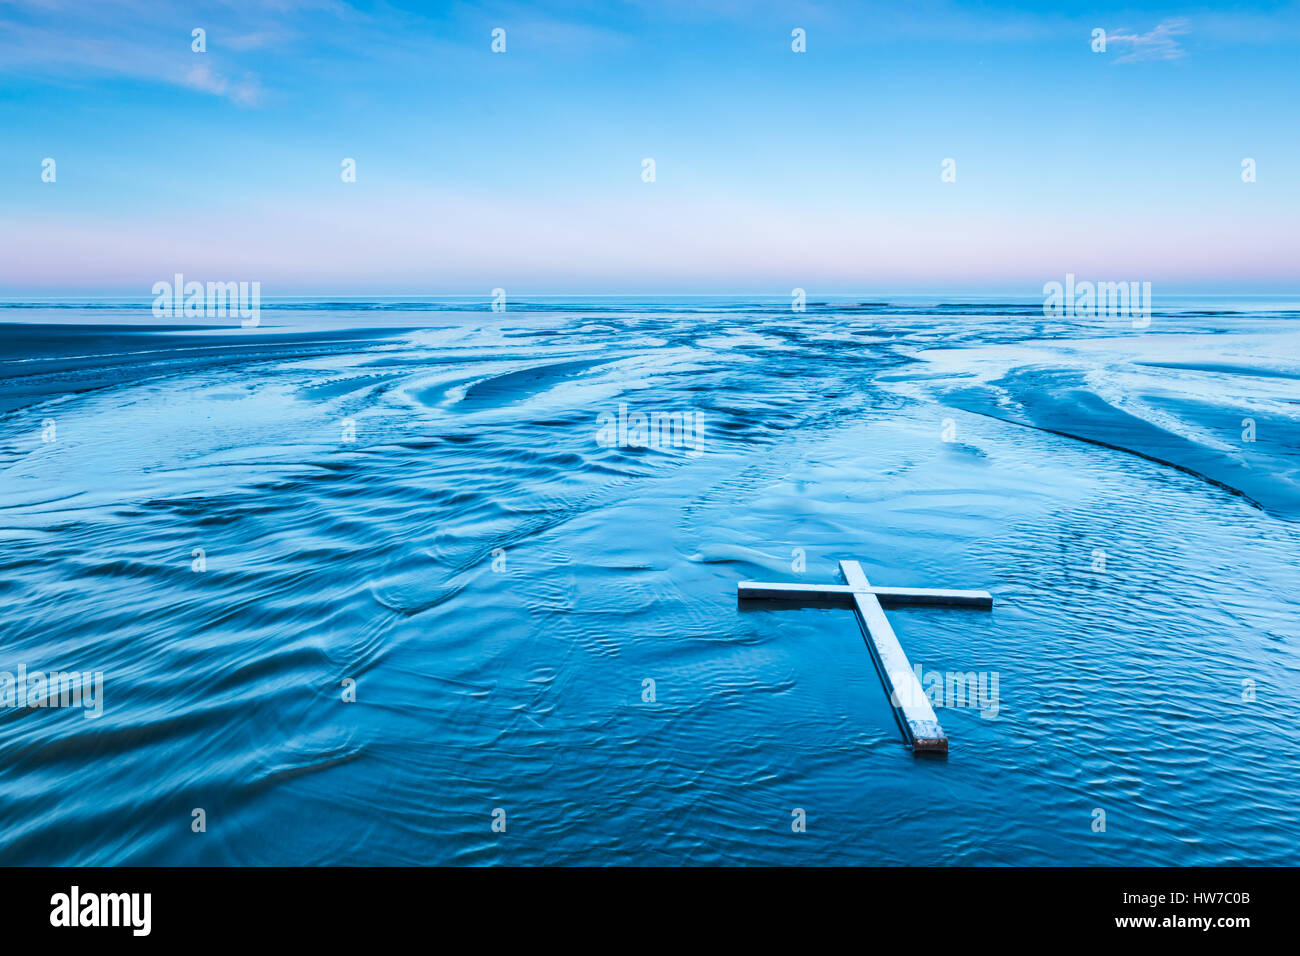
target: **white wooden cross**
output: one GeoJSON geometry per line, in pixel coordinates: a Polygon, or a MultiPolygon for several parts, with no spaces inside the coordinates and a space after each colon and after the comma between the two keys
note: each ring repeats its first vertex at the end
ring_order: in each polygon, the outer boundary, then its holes
{"type": "Polygon", "coordinates": [[[948,740],[884,613],[884,606],[939,605],[992,608],[993,598],[987,591],[910,588],[871,587],[858,561],[839,561],[845,585],[740,582],[737,587],[738,600],[762,600],[849,607],[853,608],[906,740],[915,752],[947,753],[948,740]]]}

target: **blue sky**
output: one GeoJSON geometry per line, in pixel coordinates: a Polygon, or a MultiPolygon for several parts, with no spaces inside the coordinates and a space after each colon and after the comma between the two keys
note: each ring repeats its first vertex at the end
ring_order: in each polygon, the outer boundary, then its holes
{"type": "Polygon", "coordinates": [[[1107,281],[1145,280],[1164,292],[1300,293],[1300,7],[1293,3],[1242,4],[1232,8],[1063,4],[1046,13],[1039,4],[631,2],[525,4],[165,3],[0,0],[0,295],[140,294],[177,271],[197,280],[260,280],[264,294],[550,293],[917,292],[1035,293],[1067,272],[1107,281]],[[1106,53],[1091,51],[1092,29],[1108,31],[1106,53]],[[191,51],[193,28],[206,29],[207,53],[191,51]],[[807,53],[791,51],[792,29],[806,30],[807,53]],[[506,53],[491,52],[493,28],[506,29],[506,53]],[[343,159],[356,159],[357,182],[341,182],[343,159]],[[1242,183],[1242,159],[1256,160],[1257,182],[1242,183]],[[943,159],[955,159],[956,182],[940,181],[943,159]],[[44,158],[56,160],[56,182],[41,182],[44,158]],[[642,159],[655,159],[656,182],[642,182],[642,159]]]}

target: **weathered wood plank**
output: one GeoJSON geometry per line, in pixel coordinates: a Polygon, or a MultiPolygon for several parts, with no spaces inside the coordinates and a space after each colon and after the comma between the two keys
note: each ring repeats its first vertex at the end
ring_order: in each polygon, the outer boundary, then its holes
{"type": "MultiPolygon", "coordinates": [[[[834,603],[847,607],[852,605],[853,588],[845,585],[827,585],[769,582],[740,582],[737,586],[737,597],[744,600],[812,601],[818,603],[834,603]]],[[[988,591],[973,590],[885,587],[873,587],[866,588],[886,607],[925,606],[958,606],[991,608],[994,600],[988,591]]]]}
{"type": "Polygon", "coordinates": [[[993,597],[989,592],[980,590],[870,587],[870,590],[885,607],[926,606],[956,606],[988,608],[993,607],[993,597]]]}
{"type": "Polygon", "coordinates": [[[740,582],[737,586],[737,598],[743,600],[763,600],[833,602],[849,608],[852,604],[852,589],[843,585],[824,585],[748,582],[740,582]]]}
{"type": "Polygon", "coordinates": [[[880,601],[872,591],[859,563],[855,561],[840,561],[840,567],[847,585],[851,588],[856,613],[864,636],[908,742],[916,752],[948,753],[948,742],[935,713],[887,619],[880,601]]]}

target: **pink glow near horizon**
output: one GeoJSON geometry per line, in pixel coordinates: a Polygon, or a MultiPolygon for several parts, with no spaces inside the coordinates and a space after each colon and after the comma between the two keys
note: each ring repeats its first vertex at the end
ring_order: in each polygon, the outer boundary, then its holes
{"type": "Polygon", "coordinates": [[[361,209],[344,206],[264,207],[247,219],[229,213],[203,219],[198,231],[192,219],[9,222],[0,237],[0,285],[6,292],[88,290],[144,294],[154,281],[177,272],[212,279],[257,279],[273,294],[276,285],[295,290],[359,287],[371,291],[462,291],[504,285],[571,292],[594,286],[635,291],[807,287],[1010,285],[1031,290],[1068,272],[1100,279],[1300,285],[1300,267],[1292,247],[1289,224],[1278,216],[1255,222],[1211,223],[1192,215],[1161,232],[1177,239],[1154,242],[1147,231],[1119,218],[1076,222],[1005,217],[994,221],[975,212],[952,214],[934,228],[890,216],[857,220],[812,213],[774,214],[770,208],[633,203],[590,205],[489,202],[431,196],[416,200],[378,202],[361,209]]]}

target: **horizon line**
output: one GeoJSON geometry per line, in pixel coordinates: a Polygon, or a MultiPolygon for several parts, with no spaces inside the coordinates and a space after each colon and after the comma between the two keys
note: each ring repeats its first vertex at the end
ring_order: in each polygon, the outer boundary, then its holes
{"type": "MultiPolygon", "coordinates": [[[[739,298],[768,298],[789,299],[792,293],[744,292],[696,293],[662,292],[630,292],[608,293],[575,292],[557,293],[507,292],[507,298],[739,298]]],[[[261,299],[305,299],[320,298],[343,299],[459,298],[472,299],[476,298],[493,299],[493,292],[454,293],[407,292],[374,294],[355,293],[307,293],[262,295],[261,299]]],[[[914,292],[891,291],[883,292],[847,291],[811,292],[804,290],[806,297],[849,296],[877,296],[942,297],[965,296],[984,298],[1003,297],[1038,298],[1043,293],[954,291],[914,292]]],[[[90,300],[143,300],[157,298],[151,293],[111,295],[66,293],[51,295],[0,295],[0,301],[61,300],[71,299],[90,300]]],[[[1229,297],[1300,297],[1300,291],[1258,292],[1199,292],[1175,290],[1157,294],[1161,296],[1229,297]]]]}

